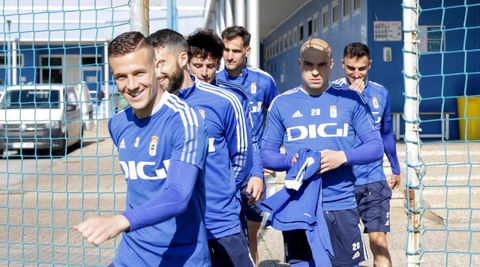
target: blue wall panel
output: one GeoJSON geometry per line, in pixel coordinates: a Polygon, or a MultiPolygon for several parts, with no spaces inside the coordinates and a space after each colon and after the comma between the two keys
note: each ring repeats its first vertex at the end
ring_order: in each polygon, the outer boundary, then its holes
{"type": "MultiPolygon", "coordinates": [[[[442,111],[457,112],[457,96],[464,95],[480,95],[480,0],[471,0],[466,2],[471,6],[466,8],[463,0],[444,1],[444,9],[429,9],[440,5],[438,0],[423,0],[419,2],[423,10],[419,22],[419,26],[435,26],[444,25],[444,45],[445,53],[431,52],[422,52],[419,62],[421,76],[420,87],[420,93],[423,99],[420,108],[420,112],[438,112],[442,111]]],[[[342,16],[343,1],[312,0],[280,25],[263,40],[263,46],[267,48],[295,26],[301,24],[306,25],[307,19],[317,12],[319,17],[319,29],[315,36],[325,39],[332,45],[335,64],[330,76],[332,80],[343,76],[341,61],[344,46],[349,43],[358,41],[366,43],[370,47],[373,66],[369,73],[369,79],[382,84],[389,89],[391,96],[391,106],[393,112],[402,112],[404,108],[403,53],[403,38],[399,41],[374,41],[374,35],[373,26],[375,21],[402,21],[402,0],[387,1],[377,0],[361,1],[361,9],[353,13],[353,1],[350,1],[350,12],[348,17],[342,16]],[[339,3],[340,18],[337,25],[332,25],[332,3],[339,3]],[[322,23],[322,9],[328,5],[330,26],[324,31],[322,23]],[[383,62],[383,47],[392,47],[392,62],[383,62]]],[[[279,54],[266,60],[263,67],[273,75],[281,92],[301,83],[297,62],[300,48],[298,44],[290,49],[281,50],[279,54]]],[[[425,117],[426,122],[422,124],[422,133],[438,133],[440,129],[439,118],[425,117]]],[[[458,138],[458,125],[455,114],[451,124],[451,138],[458,138]]]]}

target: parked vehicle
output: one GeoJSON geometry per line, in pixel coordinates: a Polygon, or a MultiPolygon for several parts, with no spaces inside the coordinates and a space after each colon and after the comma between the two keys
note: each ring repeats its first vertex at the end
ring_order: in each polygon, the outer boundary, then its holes
{"type": "Polygon", "coordinates": [[[76,86],[54,85],[23,85],[21,86],[11,86],[6,88],[4,96],[0,100],[0,152],[6,149],[11,150],[34,149],[50,149],[57,154],[63,154],[67,147],[80,141],[83,133],[81,106],[79,100],[76,86]]]}

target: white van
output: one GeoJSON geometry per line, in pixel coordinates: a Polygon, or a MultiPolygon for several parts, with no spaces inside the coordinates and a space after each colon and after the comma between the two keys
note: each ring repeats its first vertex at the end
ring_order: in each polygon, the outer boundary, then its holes
{"type": "Polygon", "coordinates": [[[93,127],[94,122],[93,119],[93,105],[89,89],[86,83],[87,82],[82,82],[77,85],[77,95],[81,105],[81,110],[82,116],[83,126],[87,130],[91,130],[93,127]]]}
{"type": "Polygon", "coordinates": [[[77,92],[76,86],[55,85],[33,85],[11,86],[6,88],[5,93],[0,100],[0,153],[4,150],[41,149],[50,149],[57,154],[64,154],[65,148],[80,141],[83,133],[81,108],[77,92]]]}

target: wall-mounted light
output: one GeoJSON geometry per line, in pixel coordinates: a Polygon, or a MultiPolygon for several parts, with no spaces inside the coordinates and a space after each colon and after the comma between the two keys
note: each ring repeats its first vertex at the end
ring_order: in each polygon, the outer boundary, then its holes
{"type": "Polygon", "coordinates": [[[392,48],[389,46],[384,46],[383,49],[383,61],[386,62],[391,62],[392,60],[392,48]]]}

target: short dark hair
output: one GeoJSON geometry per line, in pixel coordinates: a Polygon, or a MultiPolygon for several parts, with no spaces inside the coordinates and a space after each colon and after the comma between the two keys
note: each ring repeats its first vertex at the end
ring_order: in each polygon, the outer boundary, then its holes
{"type": "Polygon", "coordinates": [[[222,38],[224,39],[231,40],[239,36],[240,37],[242,38],[244,47],[248,47],[250,45],[250,41],[251,35],[243,26],[239,26],[235,25],[225,29],[222,33],[222,38]]]}
{"type": "Polygon", "coordinates": [[[222,40],[212,29],[206,28],[204,29],[200,29],[196,31],[188,36],[187,41],[189,48],[188,54],[190,59],[193,57],[199,57],[203,59],[207,58],[210,54],[214,59],[219,60],[221,59],[223,55],[224,45],[222,40]]]}
{"type": "Polygon", "coordinates": [[[344,58],[360,58],[366,56],[369,60],[370,58],[370,52],[368,46],[362,43],[358,42],[348,44],[344,49],[344,53],[343,54],[344,58]]]}
{"type": "Polygon", "coordinates": [[[176,48],[180,52],[188,52],[188,45],[183,35],[173,30],[165,28],[157,31],[149,35],[147,39],[152,45],[154,47],[163,47],[176,48]]]}
{"type": "Polygon", "coordinates": [[[113,57],[116,56],[122,56],[134,52],[138,48],[144,45],[150,45],[150,44],[143,34],[137,31],[126,32],[121,34],[116,37],[109,43],[108,48],[108,55],[113,57]]]}

